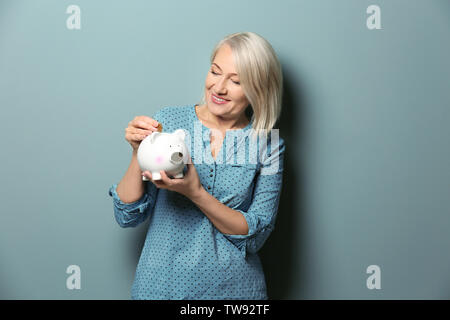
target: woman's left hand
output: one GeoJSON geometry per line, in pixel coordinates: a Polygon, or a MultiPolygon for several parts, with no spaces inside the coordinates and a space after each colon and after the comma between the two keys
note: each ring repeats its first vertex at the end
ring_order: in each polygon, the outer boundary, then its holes
{"type": "Polygon", "coordinates": [[[187,164],[187,171],[183,178],[170,178],[163,169],[160,171],[162,180],[152,180],[151,175],[148,171],[144,171],[142,174],[146,176],[151,181],[155,184],[156,187],[173,191],[175,191],[191,199],[196,196],[202,191],[203,187],[200,181],[198,174],[192,161],[189,155],[189,160],[187,164]]]}

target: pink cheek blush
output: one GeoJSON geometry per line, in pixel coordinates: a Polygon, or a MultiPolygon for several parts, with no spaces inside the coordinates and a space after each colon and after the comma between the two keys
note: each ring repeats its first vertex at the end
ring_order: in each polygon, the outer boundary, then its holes
{"type": "Polygon", "coordinates": [[[157,156],[155,160],[157,164],[161,164],[164,160],[165,159],[161,156],[157,156]]]}

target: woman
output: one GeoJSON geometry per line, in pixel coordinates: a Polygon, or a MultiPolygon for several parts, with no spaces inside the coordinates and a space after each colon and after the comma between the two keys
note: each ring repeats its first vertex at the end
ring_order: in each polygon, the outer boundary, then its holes
{"type": "Polygon", "coordinates": [[[273,229],[281,191],[284,151],[284,140],[278,137],[276,129],[272,130],[281,111],[282,73],[276,54],[268,42],[255,33],[245,32],[229,35],[217,44],[211,57],[211,68],[207,76],[202,104],[164,107],[152,117],[139,116],[132,120],[126,130],[126,139],[133,148],[131,164],[119,184],[113,184],[108,193],[113,197],[115,218],[121,227],[135,227],[149,217],[150,221],[145,243],[138,264],[132,289],[132,299],[268,299],[262,266],[257,253],[273,229]],[[157,129],[158,123],[162,123],[165,133],[181,128],[187,132],[186,144],[192,146],[184,177],[180,179],[173,179],[161,170],[162,180],[153,180],[149,171],[142,172],[137,162],[137,151],[140,141],[157,129]],[[261,161],[254,163],[255,136],[264,137],[257,145],[261,161]],[[230,163],[229,159],[245,155],[244,161],[230,163]],[[250,108],[253,112],[250,121],[245,114],[250,108]],[[254,135],[255,131],[268,133],[270,129],[271,135],[254,135]],[[145,176],[150,180],[144,183],[141,176],[145,176]],[[233,144],[236,136],[238,148],[233,144]]]}

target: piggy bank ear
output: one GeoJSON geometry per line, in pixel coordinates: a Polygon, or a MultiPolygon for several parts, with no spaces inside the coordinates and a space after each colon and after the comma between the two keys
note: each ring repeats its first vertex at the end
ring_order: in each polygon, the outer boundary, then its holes
{"type": "Polygon", "coordinates": [[[177,135],[180,139],[184,141],[185,137],[185,133],[183,129],[178,129],[174,131],[173,134],[177,135]]]}
{"type": "Polygon", "coordinates": [[[155,139],[162,133],[156,131],[152,133],[150,137],[150,142],[153,143],[154,143],[155,139]]]}

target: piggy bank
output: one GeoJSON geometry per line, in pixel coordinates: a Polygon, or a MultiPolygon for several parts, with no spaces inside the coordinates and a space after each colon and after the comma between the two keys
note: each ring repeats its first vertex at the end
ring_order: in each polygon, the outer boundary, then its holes
{"type": "MultiPolygon", "coordinates": [[[[166,173],[174,178],[184,178],[184,173],[183,172],[185,165],[188,161],[188,151],[184,141],[185,137],[185,133],[183,129],[178,129],[171,133],[154,132],[141,141],[137,153],[137,160],[142,171],[147,171],[151,172],[153,180],[161,180],[160,170],[164,170],[166,173]]],[[[149,179],[143,176],[143,181],[148,181],[149,179]]]]}

